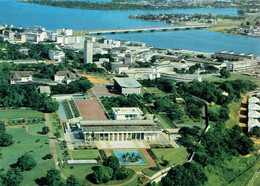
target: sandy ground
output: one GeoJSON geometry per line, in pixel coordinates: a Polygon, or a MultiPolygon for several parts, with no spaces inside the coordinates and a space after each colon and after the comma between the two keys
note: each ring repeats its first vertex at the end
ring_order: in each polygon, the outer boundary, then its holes
{"type": "Polygon", "coordinates": [[[80,74],[82,77],[86,77],[87,78],[93,83],[106,84],[110,84],[114,82],[111,80],[109,80],[106,78],[97,77],[92,75],[80,74]]]}

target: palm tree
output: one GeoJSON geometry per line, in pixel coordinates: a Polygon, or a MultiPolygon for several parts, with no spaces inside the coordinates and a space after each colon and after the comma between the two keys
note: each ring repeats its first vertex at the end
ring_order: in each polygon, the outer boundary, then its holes
{"type": "Polygon", "coordinates": [[[126,154],[123,154],[121,157],[123,160],[124,162],[126,159],[126,154]]]}

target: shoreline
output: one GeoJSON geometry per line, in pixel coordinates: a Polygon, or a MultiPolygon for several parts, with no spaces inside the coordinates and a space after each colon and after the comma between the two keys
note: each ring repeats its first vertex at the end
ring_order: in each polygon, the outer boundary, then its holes
{"type": "Polygon", "coordinates": [[[111,1],[107,2],[97,2],[79,1],[81,5],[76,5],[76,1],[67,1],[63,0],[59,1],[54,1],[46,0],[48,1],[30,0],[17,0],[17,2],[22,3],[26,3],[42,5],[47,6],[57,7],[74,9],[91,10],[101,10],[120,11],[141,10],[155,11],[160,10],[162,11],[165,10],[188,9],[205,9],[203,8],[212,9],[219,9],[219,8],[223,9],[234,8],[239,9],[239,8],[243,9],[243,7],[234,6],[222,7],[205,6],[199,7],[193,6],[189,7],[185,6],[181,7],[177,7],[171,6],[173,7],[166,7],[168,6],[161,7],[150,5],[129,4],[122,4],[111,1]],[[65,4],[69,2],[71,3],[69,4],[65,4]]]}

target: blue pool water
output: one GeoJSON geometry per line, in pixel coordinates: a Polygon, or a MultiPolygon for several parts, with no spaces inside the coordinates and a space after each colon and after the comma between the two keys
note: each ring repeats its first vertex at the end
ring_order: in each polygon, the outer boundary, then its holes
{"type": "Polygon", "coordinates": [[[117,158],[118,158],[121,165],[146,165],[146,164],[142,156],[138,151],[139,150],[114,150],[114,152],[117,158]],[[133,153],[135,153],[135,156],[138,155],[142,158],[137,162],[133,163],[124,162],[122,158],[122,155],[127,153],[127,152],[131,155],[133,153]]]}

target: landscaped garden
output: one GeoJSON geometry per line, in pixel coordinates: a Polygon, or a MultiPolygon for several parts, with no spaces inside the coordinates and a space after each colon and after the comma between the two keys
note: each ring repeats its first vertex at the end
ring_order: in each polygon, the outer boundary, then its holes
{"type": "MultiPolygon", "coordinates": [[[[37,164],[32,171],[24,171],[21,173],[23,177],[23,181],[22,181],[21,185],[36,185],[35,179],[40,178],[45,175],[47,170],[54,167],[54,160],[42,160],[45,155],[50,153],[50,149],[47,136],[41,136],[39,135],[35,136],[31,135],[26,132],[26,128],[22,126],[13,126],[11,127],[7,127],[6,130],[7,133],[12,135],[14,143],[9,146],[1,148],[2,157],[0,160],[0,165],[1,173],[4,173],[14,166],[17,161],[17,159],[23,155],[27,154],[32,156],[36,160],[37,164]]],[[[40,128],[34,130],[36,131],[40,130],[40,128]]]]}
{"type": "Polygon", "coordinates": [[[150,155],[156,163],[157,165],[157,167],[153,167],[147,168],[142,171],[143,173],[149,176],[152,176],[160,170],[164,169],[171,166],[183,163],[183,162],[186,158],[188,154],[185,148],[183,147],[179,148],[176,148],[150,149],[147,150],[150,155]]]}
{"type": "Polygon", "coordinates": [[[70,99],[72,100],[64,100],[62,103],[62,105],[63,107],[67,118],[70,119],[80,117],[81,115],[75,102],[74,99],[70,99]]]}
{"type": "Polygon", "coordinates": [[[13,110],[1,110],[0,113],[0,120],[9,119],[23,118],[30,117],[35,117],[33,118],[40,117],[44,117],[44,113],[38,111],[32,110],[19,109],[15,109],[13,110]]]}

